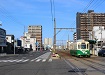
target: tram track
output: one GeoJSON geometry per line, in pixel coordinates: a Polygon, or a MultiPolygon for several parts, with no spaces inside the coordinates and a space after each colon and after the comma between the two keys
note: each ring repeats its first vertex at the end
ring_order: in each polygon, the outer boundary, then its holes
{"type": "Polygon", "coordinates": [[[69,72],[73,72],[77,74],[78,75],[87,75],[89,74],[85,73],[86,69],[80,68],[68,60],[66,59],[70,58],[70,54],[68,53],[62,52],[58,52],[59,54],[62,58],[60,59],[63,59],[65,62],[66,63],[70,66],[71,70],[67,71],[69,72]]]}
{"type": "MultiPolygon", "coordinates": [[[[97,71],[103,74],[105,74],[105,64],[104,64],[97,62],[95,62],[99,60],[95,60],[95,61],[90,58],[79,58],[71,56],[70,55],[68,52],[60,52],[60,55],[64,57],[63,58],[67,59],[65,60],[70,59],[74,59],[74,60],[83,64],[91,68],[95,71],[97,71]]],[[[79,71],[80,69],[78,66],[71,62],[68,63],[71,64],[73,66],[74,66],[75,69],[79,71]]],[[[86,72],[81,72],[80,70],[81,74],[82,75],[88,75],[88,73],[86,73],[90,70],[86,70],[86,72]]]]}
{"type": "Polygon", "coordinates": [[[87,75],[89,74],[85,73],[86,69],[82,69],[78,67],[64,58],[63,59],[72,69],[67,72],[74,72],[79,75],[87,75]]]}
{"type": "Polygon", "coordinates": [[[74,57],[71,58],[76,59],[74,60],[78,61],[94,69],[104,74],[105,74],[105,68],[104,70],[105,66],[105,65],[98,63],[87,60],[83,58],[81,59],[74,57]],[[100,67],[100,65],[101,65],[101,66],[100,67]],[[103,68],[103,66],[104,66],[104,67],[103,68]]]}

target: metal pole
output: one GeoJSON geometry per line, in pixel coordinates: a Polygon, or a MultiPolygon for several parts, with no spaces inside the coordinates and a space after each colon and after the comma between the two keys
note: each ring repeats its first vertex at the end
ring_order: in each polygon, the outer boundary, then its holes
{"type": "Polygon", "coordinates": [[[54,46],[53,44],[54,48],[54,52],[56,48],[56,21],[54,17],[54,46]]]}
{"type": "Polygon", "coordinates": [[[102,28],[101,30],[101,49],[102,47],[102,28]]]}
{"type": "Polygon", "coordinates": [[[15,39],[14,41],[14,56],[15,54],[15,39]]]}

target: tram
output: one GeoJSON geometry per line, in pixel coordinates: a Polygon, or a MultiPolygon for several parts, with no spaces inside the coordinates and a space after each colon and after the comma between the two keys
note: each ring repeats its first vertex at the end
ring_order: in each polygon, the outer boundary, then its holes
{"type": "Polygon", "coordinates": [[[89,42],[82,39],[78,40],[77,41],[70,44],[70,55],[78,57],[90,57],[89,43],[89,42]]]}

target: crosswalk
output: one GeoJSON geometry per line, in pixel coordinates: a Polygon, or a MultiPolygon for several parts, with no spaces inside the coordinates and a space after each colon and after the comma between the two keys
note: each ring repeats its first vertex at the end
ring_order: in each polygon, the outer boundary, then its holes
{"type": "Polygon", "coordinates": [[[31,59],[13,59],[9,60],[11,59],[7,60],[0,60],[0,64],[2,62],[6,63],[7,62],[13,63],[14,62],[18,62],[16,63],[21,62],[52,62],[52,61],[51,57],[50,59],[35,59],[37,60],[33,59],[29,60],[31,59]]]}
{"type": "Polygon", "coordinates": [[[10,63],[14,62],[18,62],[16,63],[21,62],[52,62],[52,59],[50,58],[49,57],[51,53],[52,52],[48,52],[44,54],[43,54],[36,58],[32,59],[28,59],[27,57],[23,57],[19,59],[15,59],[11,58],[3,60],[0,60],[0,64],[2,62],[6,62],[4,63],[8,62],[12,62],[10,63]]]}

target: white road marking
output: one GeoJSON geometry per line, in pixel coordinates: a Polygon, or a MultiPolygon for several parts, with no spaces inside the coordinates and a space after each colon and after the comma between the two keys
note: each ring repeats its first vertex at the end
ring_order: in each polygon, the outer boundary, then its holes
{"type": "Polygon", "coordinates": [[[26,58],[27,57],[22,57],[22,59],[26,58]]]}
{"type": "Polygon", "coordinates": [[[45,62],[46,60],[47,59],[43,59],[42,62],[45,62]]]}
{"type": "Polygon", "coordinates": [[[2,62],[9,62],[6,60],[2,60],[2,62]]]}
{"type": "Polygon", "coordinates": [[[6,60],[9,62],[14,62],[18,60],[16,60],[6,60]]]}
{"type": "Polygon", "coordinates": [[[37,59],[36,62],[38,62],[42,59],[37,59]]]}
{"type": "Polygon", "coordinates": [[[17,60],[16,62],[24,61],[23,60],[22,58],[21,60],[17,60]]]}
{"type": "Polygon", "coordinates": [[[52,61],[51,57],[48,62],[52,62],[52,61]]]}
{"type": "Polygon", "coordinates": [[[28,59],[27,59],[21,62],[26,62],[30,60],[28,59]]]}

